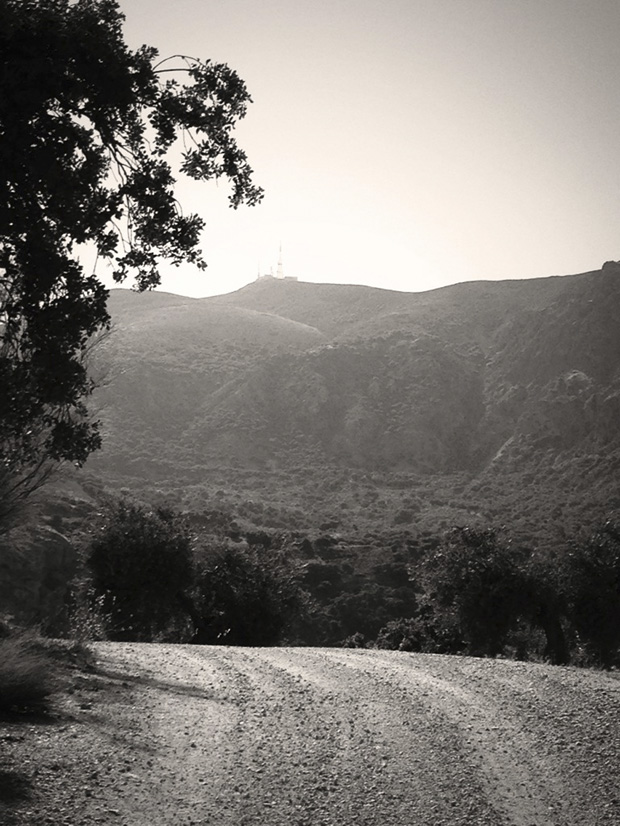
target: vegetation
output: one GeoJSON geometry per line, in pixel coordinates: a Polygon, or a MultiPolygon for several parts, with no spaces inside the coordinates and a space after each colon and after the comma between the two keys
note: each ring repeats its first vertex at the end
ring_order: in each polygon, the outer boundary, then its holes
{"type": "MultiPolygon", "coordinates": [[[[148,641],[191,641],[204,644],[269,645],[279,644],[303,610],[303,599],[292,569],[280,551],[271,547],[271,538],[263,532],[248,535],[244,544],[211,536],[208,544],[191,534],[187,523],[179,514],[168,508],[149,509],[125,498],[108,508],[102,528],[91,538],[85,556],[89,577],[78,582],[72,620],[84,631],[100,635],[103,627],[109,639],[148,641]]],[[[225,522],[226,529],[231,530],[231,523],[225,522]]]]}
{"type": "Polygon", "coordinates": [[[460,526],[435,537],[408,532],[367,535],[363,546],[340,535],[246,529],[217,509],[185,521],[172,510],[151,510],[123,500],[112,509],[105,528],[93,537],[87,557],[91,575],[91,606],[106,618],[109,638],[242,645],[337,645],[435,653],[514,658],[612,667],[620,664],[620,640],[617,623],[620,600],[618,524],[609,520],[598,530],[556,556],[512,542],[506,530],[460,526]]]}
{"type": "Polygon", "coordinates": [[[20,711],[39,712],[48,710],[50,698],[58,688],[59,683],[56,663],[52,655],[41,642],[43,642],[35,633],[12,630],[3,624],[0,642],[0,713],[20,711]]]}
{"type": "Polygon", "coordinates": [[[148,641],[156,639],[164,640],[179,633],[178,626],[183,624],[182,594],[192,583],[192,564],[191,541],[187,527],[179,516],[169,509],[159,508],[152,510],[122,498],[107,511],[102,528],[94,535],[87,553],[87,566],[91,574],[93,607],[97,606],[108,623],[108,633],[111,639],[148,641]]]}
{"type": "Polygon", "coordinates": [[[562,574],[567,613],[584,648],[587,662],[593,660],[607,668],[620,663],[620,523],[609,520],[584,541],[574,544],[565,558],[562,574]]]}
{"type": "Polygon", "coordinates": [[[572,550],[550,560],[539,554],[511,549],[509,543],[499,543],[496,531],[456,528],[449,532],[444,543],[424,557],[415,569],[423,585],[418,610],[410,617],[391,621],[377,634],[376,647],[442,653],[462,653],[486,656],[512,656],[522,659],[539,658],[558,664],[571,662],[609,667],[620,664],[620,554],[620,533],[616,522],[609,521],[583,541],[573,543],[572,550]]]}
{"type": "Polygon", "coordinates": [[[50,634],[86,639],[125,639],[248,645],[343,645],[448,654],[466,654],[612,667],[620,665],[617,514],[594,529],[560,540],[555,550],[525,542],[506,528],[493,530],[476,525],[432,532],[408,527],[361,534],[338,533],[325,522],[315,532],[253,527],[218,507],[183,516],[172,507],[140,505],[126,496],[103,509],[99,526],[88,507],[55,506],[52,522],[60,538],[74,528],[74,543],[82,543],[84,568],[40,569],[42,597],[38,614],[30,614],[30,622],[40,622],[50,634]],[[70,616],[62,620],[62,572],[67,579],[65,600],[70,616]],[[45,597],[43,589],[53,582],[54,600],[45,597]]]}
{"type": "Polygon", "coordinates": [[[302,599],[299,586],[286,562],[280,557],[262,546],[243,549],[227,547],[209,553],[199,562],[195,586],[197,627],[193,638],[194,642],[206,644],[254,645],[278,645],[294,631],[294,622],[302,612],[302,599]]]}
{"type": "Polygon", "coordinates": [[[460,638],[460,647],[473,655],[496,656],[504,650],[510,630],[525,611],[526,592],[522,564],[517,550],[501,542],[496,531],[489,529],[481,530],[465,527],[452,529],[440,547],[426,555],[421,568],[421,576],[426,602],[434,607],[434,623],[452,636],[460,638]]]}
{"type": "Polygon", "coordinates": [[[127,487],[147,501],[161,495],[183,511],[199,512],[205,504],[227,511],[243,525],[313,534],[326,524],[341,535],[388,534],[394,530],[440,534],[454,525],[509,526],[514,547],[559,548],[620,505],[616,492],[620,452],[620,393],[615,367],[620,358],[616,318],[620,305],[620,279],[616,270],[561,278],[456,285],[422,295],[390,292],[362,286],[259,281],[229,295],[202,300],[114,291],[109,302],[119,330],[106,352],[116,374],[113,385],[97,392],[108,437],[106,448],[94,455],[86,470],[110,488],[127,487]]]}
{"type": "Polygon", "coordinates": [[[232,183],[231,206],[257,203],[263,193],[251,182],[251,168],[231,133],[251,100],[242,80],[226,65],[181,56],[162,60],[152,46],[130,51],[123,41],[123,17],[115,0],[5,0],[0,7],[0,386],[11,390],[0,394],[0,444],[2,483],[13,497],[25,496],[42,481],[51,465],[64,460],[80,464],[100,445],[98,426],[89,417],[85,402],[93,388],[85,361],[94,335],[108,325],[107,292],[95,274],[86,271],[78,255],[87,244],[112,265],[116,282],[133,275],[139,291],[158,285],[161,258],[175,265],[185,260],[204,267],[199,245],[203,221],[196,215],[182,213],[174,196],[174,178],[167,155],[179,136],[188,139],[179,171],[199,181],[226,178],[232,183]]]}

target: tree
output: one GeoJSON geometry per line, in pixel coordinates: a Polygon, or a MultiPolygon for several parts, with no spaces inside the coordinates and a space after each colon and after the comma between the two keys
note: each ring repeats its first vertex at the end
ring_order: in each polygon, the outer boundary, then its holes
{"type": "Polygon", "coordinates": [[[561,566],[557,566],[559,561],[552,556],[535,551],[530,557],[524,568],[524,578],[522,592],[523,602],[526,607],[525,618],[531,627],[542,629],[546,641],[542,654],[551,664],[564,665],[570,661],[570,652],[562,620],[565,613],[565,601],[562,596],[560,581],[561,577],[561,566]]]}
{"type": "Polygon", "coordinates": [[[141,505],[122,499],[108,511],[102,528],[94,537],[86,554],[86,563],[90,572],[93,594],[99,598],[103,614],[108,618],[110,639],[149,641],[159,638],[171,638],[177,642],[178,629],[186,624],[184,595],[193,582],[193,567],[191,539],[188,529],[180,516],[170,509],[162,508],[151,510],[141,505]]]}
{"type": "Polygon", "coordinates": [[[561,574],[569,619],[592,659],[607,668],[620,662],[620,523],[609,520],[584,541],[575,543],[563,560],[561,574]]]}
{"type": "Polygon", "coordinates": [[[509,632],[519,616],[527,610],[524,600],[524,577],[522,567],[513,548],[500,542],[494,529],[483,530],[467,527],[457,527],[450,531],[444,544],[428,554],[422,565],[421,577],[426,599],[432,604],[437,622],[453,635],[458,632],[468,653],[494,656],[502,652],[509,632]]]}
{"type": "Polygon", "coordinates": [[[226,546],[203,552],[197,567],[194,604],[191,614],[196,630],[194,641],[200,644],[222,644],[252,646],[277,645],[285,633],[299,617],[304,607],[304,598],[293,570],[280,553],[261,546],[244,549],[226,546]]]}
{"type": "Polygon", "coordinates": [[[252,183],[249,162],[231,134],[251,99],[243,82],[227,65],[180,56],[158,61],[157,49],[145,46],[133,52],[123,43],[123,17],[115,0],[0,0],[0,448],[3,468],[27,491],[38,484],[47,464],[67,460],[80,464],[101,444],[97,424],[89,419],[85,401],[93,389],[82,357],[93,335],[107,325],[106,290],[95,274],[86,273],[79,259],[80,245],[89,244],[114,267],[114,279],[121,284],[131,273],[140,291],[158,285],[160,260],[176,265],[186,260],[205,267],[198,244],[204,221],[194,214],[184,215],[175,198],[170,155],[182,137],[180,172],[198,180],[225,178],[231,182],[230,205],[257,204],[263,192],[252,183]]]}

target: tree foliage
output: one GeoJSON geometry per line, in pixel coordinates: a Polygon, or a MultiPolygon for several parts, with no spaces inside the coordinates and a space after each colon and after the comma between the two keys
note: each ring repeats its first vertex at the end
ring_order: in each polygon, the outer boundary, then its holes
{"type": "Polygon", "coordinates": [[[4,467],[13,472],[39,467],[44,460],[83,462],[100,441],[96,423],[90,422],[84,402],[93,388],[82,358],[92,335],[107,325],[106,290],[94,274],[86,272],[78,257],[80,245],[93,245],[99,258],[110,261],[117,283],[133,274],[138,290],[158,285],[160,260],[176,265],[186,260],[205,267],[198,244],[204,221],[195,214],[184,214],[175,198],[171,151],[181,151],[180,172],[198,180],[225,178],[231,182],[230,205],[257,204],[263,193],[252,182],[248,160],[231,133],[251,99],[242,80],[226,65],[181,56],[159,61],[156,48],[144,46],[132,52],[123,41],[123,17],[115,0],[2,0],[0,7],[0,389],[0,445],[4,467]]]}
{"type": "Polygon", "coordinates": [[[562,583],[569,619],[592,660],[607,668],[620,662],[620,523],[610,519],[584,541],[574,543],[563,562],[562,571],[562,583]]]}
{"type": "Polygon", "coordinates": [[[199,562],[196,581],[194,622],[197,630],[195,641],[199,643],[254,646],[278,644],[303,609],[303,597],[294,572],[278,554],[262,546],[245,549],[228,546],[211,551],[199,562]]]}
{"type": "Polygon", "coordinates": [[[193,567],[191,539],[188,529],[180,516],[171,510],[163,508],[153,510],[123,499],[109,509],[101,530],[94,536],[86,555],[86,561],[90,574],[94,594],[101,599],[102,612],[109,620],[109,635],[112,639],[150,641],[154,639],[171,638],[176,640],[178,626],[185,623],[184,594],[193,582],[193,567]]]}
{"type": "Polygon", "coordinates": [[[425,592],[425,600],[432,604],[436,619],[441,618],[446,628],[457,630],[468,653],[494,656],[501,652],[508,634],[516,619],[527,607],[523,604],[524,584],[522,571],[515,549],[501,543],[496,531],[492,529],[481,530],[467,527],[453,529],[439,548],[429,554],[424,564],[421,576],[425,592]]]}

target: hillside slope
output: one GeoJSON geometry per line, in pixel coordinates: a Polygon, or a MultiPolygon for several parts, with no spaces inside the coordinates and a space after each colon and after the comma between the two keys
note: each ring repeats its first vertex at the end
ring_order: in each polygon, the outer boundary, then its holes
{"type": "Polygon", "coordinates": [[[571,509],[595,514],[620,505],[620,267],[608,264],[602,271],[536,280],[460,284],[425,293],[400,293],[367,287],[261,280],[229,295],[203,299],[113,290],[110,306],[116,329],[96,355],[96,369],[106,377],[93,405],[104,425],[104,449],[88,463],[89,473],[114,484],[166,492],[190,508],[218,491],[230,492],[236,508],[257,499],[286,507],[293,524],[303,513],[354,525],[376,517],[361,505],[369,486],[381,490],[408,487],[410,498],[379,495],[386,520],[407,512],[431,516],[440,524],[480,514],[483,519],[512,518],[520,508],[528,530],[550,508],[562,520],[571,509]],[[328,507],[308,503],[315,485],[332,490],[328,507]]]}
{"type": "Polygon", "coordinates": [[[377,332],[389,332],[398,327],[411,328],[419,325],[427,328],[437,326],[453,328],[464,323],[470,332],[476,329],[481,332],[497,326],[505,316],[524,308],[541,309],[556,299],[584,276],[566,276],[518,281],[486,281],[462,283],[421,293],[408,293],[356,285],[315,284],[267,279],[250,284],[236,292],[203,300],[212,305],[252,308],[312,325],[335,338],[377,332]]]}
{"type": "Polygon", "coordinates": [[[0,735],[5,742],[0,771],[22,795],[0,797],[0,813],[7,826],[38,826],[47,823],[113,823],[149,826],[196,824],[263,826],[310,824],[318,826],[412,826],[615,826],[620,819],[617,779],[620,774],[620,683],[613,675],[521,663],[387,652],[322,649],[251,649],[98,643],[101,673],[78,678],[57,722],[29,726],[27,738],[18,735],[15,724],[0,723],[0,735]]]}

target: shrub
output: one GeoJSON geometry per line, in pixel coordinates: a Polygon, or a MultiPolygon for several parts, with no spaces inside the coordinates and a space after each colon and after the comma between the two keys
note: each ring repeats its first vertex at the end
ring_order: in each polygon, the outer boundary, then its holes
{"type": "Polygon", "coordinates": [[[379,649],[410,651],[419,651],[423,650],[420,635],[419,621],[415,618],[402,618],[388,622],[378,633],[375,643],[375,647],[379,649]]]}
{"type": "Polygon", "coordinates": [[[47,710],[51,695],[57,690],[59,683],[57,666],[51,654],[47,652],[41,640],[35,635],[29,632],[14,632],[0,639],[0,712],[21,711],[42,711],[47,710]]]}
{"type": "Polygon", "coordinates": [[[108,639],[107,638],[112,619],[104,613],[104,606],[106,599],[105,594],[97,594],[89,580],[75,578],[70,594],[70,603],[68,613],[68,625],[66,637],[79,643],[108,639]]]}
{"type": "Polygon", "coordinates": [[[196,586],[194,623],[197,627],[194,641],[203,644],[223,644],[253,646],[277,645],[303,610],[303,597],[294,572],[278,554],[254,547],[247,549],[225,547],[204,553],[198,564],[196,586]]]}
{"type": "Polygon", "coordinates": [[[102,614],[109,618],[109,639],[145,641],[178,639],[186,622],[182,599],[183,592],[192,585],[193,573],[190,532],[179,514],[167,508],[150,509],[123,498],[109,510],[104,526],[92,541],[86,555],[86,559],[96,597],[102,597],[99,607],[102,614]]]}
{"type": "Polygon", "coordinates": [[[464,645],[454,618],[445,612],[436,615],[431,605],[424,604],[423,599],[415,616],[397,619],[389,622],[379,631],[375,643],[375,648],[382,649],[429,653],[454,654],[462,652],[464,645]]]}
{"type": "Polygon", "coordinates": [[[361,649],[367,647],[367,643],[365,635],[359,632],[356,632],[343,640],[340,647],[347,648],[352,648],[361,649]]]}
{"type": "Polygon", "coordinates": [[[608,521],[585,541],[574,545],[563,560],[563,588],[567,606],[568,617],[585,649],[585,659],[609,668],[620,661],[620,523],[608,521]]]}
{"type": "Polygon", "coordinates": [[[501,653],[511,630],[517,623],[520,616],[528,610],[523,565],[514,548],[501,542],[493,529],[482,530],[466,527],[452,529],[441,546],[427,555],[421,567],[421,577],[426,599],[432,606],[436,616],[435,625],[456,627],[466,646],[467,654],[494,656],[501,653]]]}
{"type": "Polygon", "coordinates": [[[380,628],[386,624],[394,615],[392,608],[388,603],[387,596],[388,591],[373,583],[369,583],[364,589],[355,593],[345,590],[338,596],[329,602],[328,611],[329,616],[337,623],[336,640],[358,633],[362,634],[367,638],[373,639],[380,628]]]}

